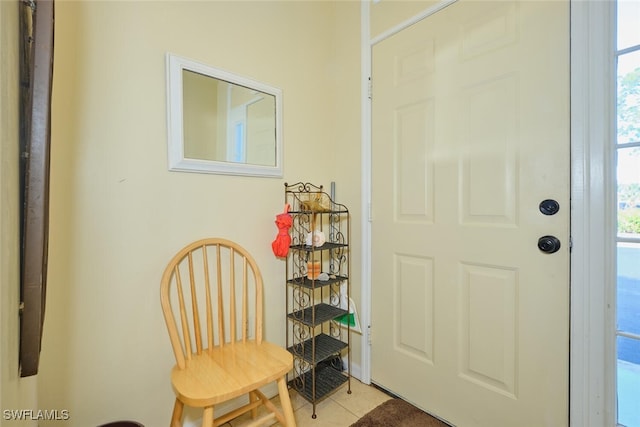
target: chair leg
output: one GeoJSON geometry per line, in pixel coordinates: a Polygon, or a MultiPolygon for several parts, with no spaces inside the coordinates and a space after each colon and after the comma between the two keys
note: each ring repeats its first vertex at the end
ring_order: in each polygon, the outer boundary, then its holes
{"type": "Polygon", "coordinates": [[[181,427],[182,425],[181,420],[183,412],[184,404],[184,403],[177,398],[176,398],[172,415],[171,423],[170,427],[181,427]]]}
{"type": "Polygon", "coordinates": [[[213,425],[214,417],[213,406],[209,406],[209,407],[204,408],[202,423],[202,427],[212,427],[213,425]]]}
{"type": "MultiPolygon", "coordinates": [[[[250,391],[252,392],[249,392],[249,402],[252,403],[259,400],[259,398],[255,392],[254,391],[250,391]]],[[[257,408],[253,408],[251,411],[252,419],[255,419],[257,416],[258,412],[257,408]]]]}
{"type": "Polygon", "coordinates": [[[286,427],[296,427],[296,424],[288,390],[285,378],[284,376],[277,380],[281,405],[282,405],[284,415],[286,422],[286,427]]]}

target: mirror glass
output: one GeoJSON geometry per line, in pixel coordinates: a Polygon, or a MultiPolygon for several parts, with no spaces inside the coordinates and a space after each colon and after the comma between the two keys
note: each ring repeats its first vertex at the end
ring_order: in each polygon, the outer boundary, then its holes
{"type": "Polygon", "coordinates": [[[281,91],[258,82],[189,60],[168,54],[167,68],[168,72],[169,114],[169,170],[278,177],[282,177],[281,108],[281,91]]]}

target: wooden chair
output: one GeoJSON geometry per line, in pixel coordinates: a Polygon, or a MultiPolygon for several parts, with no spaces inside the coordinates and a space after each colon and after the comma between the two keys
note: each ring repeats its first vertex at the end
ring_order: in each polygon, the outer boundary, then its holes
{"type": "Polygon", "coordinates": [[[165,269],[161,282],[161,303],[176,361],[171,373],[171,380],[176,398],[170,427],[181,426],[184,405],[203,408],[202,427],[218,426],[248,411],[252,411],[253,426],[275,418],[284,426],[295,427],[295,421],[286,382],[286,375],[293,367],[292,355],[283,348],[262,340],[263,308],[263,284],[261,274],[254,259],[244,248],[233,242],[218,238],[208,238],[191,243],[177,253],[165,269]],[[247,393],[249,400],[244,406],[214,419],[214,406],[247,393]],[[277,382],[282,410],[276,407],[258,388],[273,382],[277,382]],[[263,405],[270,411],[264,418],[256,419],[259,405],[263,405]]]}

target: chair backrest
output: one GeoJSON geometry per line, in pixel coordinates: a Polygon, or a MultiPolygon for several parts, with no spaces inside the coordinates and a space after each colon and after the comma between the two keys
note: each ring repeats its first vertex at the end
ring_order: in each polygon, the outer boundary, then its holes
{"type": "Polygon", "coordinates": [[[185,368],[185,360],[190,360],[193,354],[200,354],[217,346],[232,345],[236,342],[253,339],[260,343],[262,339],[263,282],[261,274],[255,260],[243,247],[229,240],[218,238],[208,238],[191,243],[178,252],[167,265],[161,280],[161,304],[178,367],[185,368]]]}

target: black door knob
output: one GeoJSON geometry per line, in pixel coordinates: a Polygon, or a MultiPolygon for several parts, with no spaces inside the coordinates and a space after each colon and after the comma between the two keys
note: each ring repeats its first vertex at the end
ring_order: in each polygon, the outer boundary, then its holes
{"type": "Polygon", "coordinates": [[[547,199],[540,202],[539,207],[540,212],[544,214],[545,215],[553,215],[557,213],[559,211],[560,207],[559,203],[555,200],[551,199],[547,199]]]}
{"type": "Polygon", "coordinates": [[[557,252],[561,247],[561,243],[559,239],[554,236],[544,236],[539,238],[538,243],[538,247],[541,251],[545,253],[550,254],[557,252]]]}

